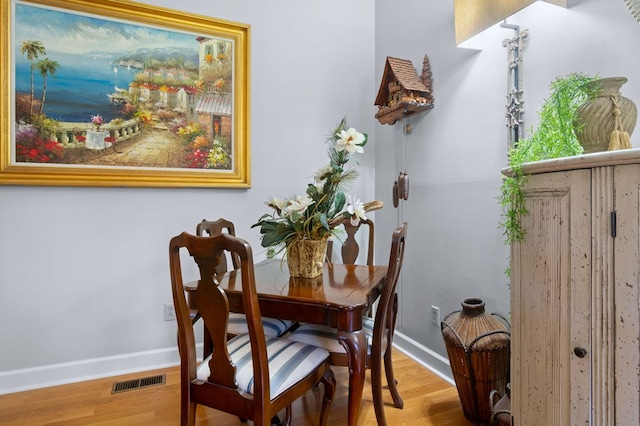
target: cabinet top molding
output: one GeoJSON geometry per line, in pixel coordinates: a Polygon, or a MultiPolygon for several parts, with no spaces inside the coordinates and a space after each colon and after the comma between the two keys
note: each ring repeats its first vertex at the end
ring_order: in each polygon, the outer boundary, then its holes
{"type": "MultiPolygon", "coordinates": [[[[640,149],[624,149],[626,150],[608,151],[586,154],[577,156],[567,157],[538,161],[524,164],[522,170],[524,174],[536,174],[559,171],[563,171],[607,166],[611,166],[629,164],[640,164],[640,149]]],[[[502,175],[510,176],[512,173],[510,168],[505,168],[501,170],[502,175]]]]}

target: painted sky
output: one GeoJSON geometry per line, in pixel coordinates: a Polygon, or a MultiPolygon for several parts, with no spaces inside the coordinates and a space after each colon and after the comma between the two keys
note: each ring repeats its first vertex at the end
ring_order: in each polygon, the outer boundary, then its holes
{"type": "Polygon", "coordinates": [[[84,54],[92,52],[114,53],[132,51],[142,48],[163,46],[170,47],[181,47],[192,49],[196,46],[194,42],[196,35],[158,29],[147,26],[126,24],[121,22],[83,14],[62,12],[50,8],[28,5],[17,3],[15,9],[15,48],[18,53],[23,40],[38,40],[42,42],[48,51],[75,54],[84,54]]]}

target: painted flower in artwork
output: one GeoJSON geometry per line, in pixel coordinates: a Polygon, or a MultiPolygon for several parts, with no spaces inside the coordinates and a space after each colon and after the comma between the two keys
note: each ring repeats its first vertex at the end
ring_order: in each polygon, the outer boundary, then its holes
{"type": "Polygon", "coordinates": [[[91,116],[91,123],[98,131],[100,130],[100,126],[104,123],[104,120],[102,116],[98,114],[91,116]]]}
{"type": "Polygon", "coordinates": [[[226,81],[222,78],[220,78],[215,81],[214,86],[215,91],[220,94],[225,93],[227,90],[227,85],[226,81]]]}

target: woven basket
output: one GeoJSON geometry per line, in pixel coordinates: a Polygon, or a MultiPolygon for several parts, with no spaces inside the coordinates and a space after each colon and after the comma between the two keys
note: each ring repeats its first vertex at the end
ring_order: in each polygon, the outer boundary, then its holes
{"type": "Polygon", "coordinates": [[[327,248],[327,237],[320,240],[297,240],[288,245],[286,252],[289,271],[291,277],[314,278],[322,274],[323,270],[323,266],[327,248]]]}
{"type": "Polygon", "coordinates": [[[453,312],[446,316],[441,324],[441,328],[454,378],[462,405],[465,417],[475,423],[489,424],[491,419],[490,394],[493,389],[503,394],[509,381],[510,363],[510,329],[507,320],[495,314],[485,313],[485,304],[481,299],[471,298],[462,302],[463,310],[453,312]]]}
{"type": "Polygon", "coordinates": [[[503,395],[494,390],[491,392],[489,401],[492,414],[490,426],[511,426],[512,422],[511,418],[510,403],[510,384],[507,384],[507,392],[503,395]],[[496,404],[496,398],[498,399],[496,404]]]}

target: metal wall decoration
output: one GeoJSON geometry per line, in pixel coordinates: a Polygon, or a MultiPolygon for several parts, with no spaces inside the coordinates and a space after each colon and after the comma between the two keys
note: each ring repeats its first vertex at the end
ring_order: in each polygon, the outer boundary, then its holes
{"type": "Polygon", "coordinates": [[[508,133],[508,146],[513,147],[519,140],[523,138],[524,130],[524,118],[522,81],[523,71],[523,61],[522,54],[524,49],[524,45],[529,36],[529,30],[520,31],[520,26],[508,24],[505,20],[500,27],[514,30],[515,34],[513,38],[503,40],[503,47],[507,47],[508,51],[508,75],[506,113],[508,133]]]}

